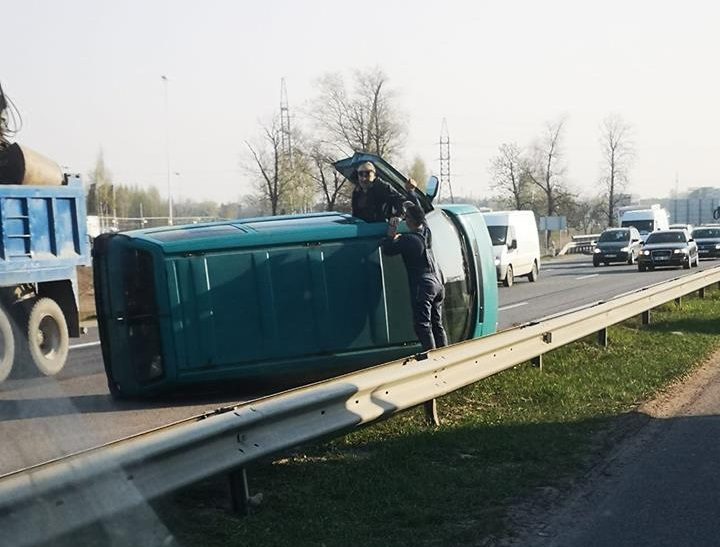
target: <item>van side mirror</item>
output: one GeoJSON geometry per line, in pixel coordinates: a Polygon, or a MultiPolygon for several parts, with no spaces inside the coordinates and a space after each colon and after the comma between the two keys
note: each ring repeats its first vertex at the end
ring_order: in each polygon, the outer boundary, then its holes
{"type": "Polygon", "coordinates": [[[517,241],[518,240],[514,239],[508,244],[508,247],[510,250],[517,249],[517,241]]]}
{"type": "Polygon", "coordinates": [[[425,193],[428,198],[432,201],[437,195],[439,190],[439,180],[437,176],[433,175],[434,176],[430,176],[426,183],[426,189],[425,193]]]}

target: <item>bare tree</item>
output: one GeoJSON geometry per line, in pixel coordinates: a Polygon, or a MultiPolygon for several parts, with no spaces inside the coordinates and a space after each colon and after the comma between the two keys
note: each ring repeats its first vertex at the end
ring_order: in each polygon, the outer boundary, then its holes
{"type": "Polygon", "coordinates": [[[405,123],[395,103],[395,95],[388,85],[388,78],[379,68],[359,70],[354,73],[354,83],[351,93],[347,88],[343,77],[335,74],[328,74],[318,80],[319,95],[312,104],[310,115],[323,135],[323,140],[336,147],[338,153],[346,154],[363,151],[389,158],[399,152],[406,132],[405,123]]]}
{"type": "Polygon", "coordinates": [[[530,181],[528,174],[530,170],[527,159],[523,157],[520,149],[516,143],[505,144],[499,146],[499,154],[491,160],[489,171],[491,175],[491,187],[500,193],[503,199],[507,199],[516,210],[521,210],[527,205],[528,199],[527,192],[530,181]]]}
{"type": "Polygon", "coordinates": [[[608,226],[615,226],[615,209],[623,198],[625,189],[628,183],[628,174],[634,160],[634,146],[630,138],[631,127],[616,115],[610,115],[602,121],[600,141],[602,153],[602,173],[601,180],[606,188],[606,211],[608,226]]]}
{"type": "Polygon", "coordinates": [[[308,212],[314,208],[316,190],[310,171],[310,159],[304,151],[303,139],[299,132],[295,131],[292,136],[293,148],[291,157],[283,148],[282,131],[277,115],[269,124],[261,123],[261,135],[256,144],[245,141],[252,158],[248,169],[257,178],[262,199],[268,203],[270,214],[274,215],[287,213],[308,212]]]}
{"type": "MultiPolygon", "coordinates": [[[[558,200],[567,192],[564,182],[564,175],[565,169],[562,163],[562,138],[565,119],[563,118],[555,122],[547,124],[542,138],[536,143],[533,158],[527,165],[527,169],[524,173],[532,183],[541,189],[544,194],[547,216],[554,216],[558,209],[558,200]]],[[[550,242],[550,231],[547,235],[547,246],[550,242]]]]}
{"type": "Polygon", "coordinates": [[[246,140],[246,144],[253,158],[254,166],[251,170],[259,175],[261,192],[270,205],[271,215],[277,215],[281,199],[286,191],[287,183],[282,174],[283,152],[281,146],[281,131],[278,119],[274,117],[270,125],[261,124],[261,135],[260,144],[253,145],[246,140]]]}
{"type": "Polygon", "coordinates": [[[336,171],[333,166],[333,160],[320,142],[316,142],[311,145],[309,155],[312,167],[310,174],[321,194],[323,198],[325,209],[330,212],[337,209],[338,205],[346,205],[340,202],[346,201],[345,196],[348,187],[346,178],[336,171]]]}

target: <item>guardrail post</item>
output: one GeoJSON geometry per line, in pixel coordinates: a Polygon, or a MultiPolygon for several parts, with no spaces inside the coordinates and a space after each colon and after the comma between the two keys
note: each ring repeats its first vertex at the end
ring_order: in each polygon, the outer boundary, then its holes
{"type": "Polygon", "coordinates": [[[531,359],[531,364],[535,367],[539,368],[541,371],[543,368],[543,355],[541,354],[531,359]]]}
{"type": "Polygon", "coordinates": [[[646,326],[650,324],[650,310],[645,310],[647,311],[642,312],[641,319],[641,324],[646,326]]]}
{"type": "Polygon", "coordinates": [[[425,416],[427,421],[430,425],[436,426],[440,426],[440,420],[437,412],[437,408],[436,399],[432,399],[432,400],[425,402],[424,405],[425,416]]]}
{"type": "Polygon", "coordinates": [[[678,297],[674,299],[674,303],[678,306],[681,306],[682,304],[682,297],[678,297]]]}
{"type": "Polygon", "coordinates": [[[702,299],[704,299],[706,294],[706,289],[707,288],[703,287],[698,290],[698,297],[702,299]]]}
{"type": "Polygon", "coordinates": [[[598,338],[598,343],[601,347],[606,348],[608,347],[608,328],[604,328],[597,332],[598,338]]]}
{"type": "Polygon", "coordinates": [[[229,481],[232,504],[233,511],[242,515],[248,515],[250,510],[251,504],[247,475],[245,467],[229,472],[229,481]]]}

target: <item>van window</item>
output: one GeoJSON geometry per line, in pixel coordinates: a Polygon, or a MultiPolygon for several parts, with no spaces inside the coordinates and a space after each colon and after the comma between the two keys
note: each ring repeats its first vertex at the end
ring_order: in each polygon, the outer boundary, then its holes
{"type": "Polygon", "coordinates": [[[443,305],[443,312],[447,334],[451,344],[468,338],[473,318],[472,307],[472,280],[470,276],[469,258],[467,254],[467,246],[463,241],[461,233],[450,218],[443,212],[439,210],[428,215],[427,220],[433,235],[433,253],[443,273],[445,281],[445,301],[443,305]]]}
{"type": "Polygon", "coordinates": [[[505,245],[507,242],[507,236],[508,226],[488,226],[488,229],[491,240],[493,246],[500,245],[505,245]]]}
{"type": "Polygon", "coordinates": [[[633,226],[642,234],[646,234],[651,232],[655,230],[655,225],[654,220],[624,220],[621,224],[622,227],[628,227],[633,226]]]}

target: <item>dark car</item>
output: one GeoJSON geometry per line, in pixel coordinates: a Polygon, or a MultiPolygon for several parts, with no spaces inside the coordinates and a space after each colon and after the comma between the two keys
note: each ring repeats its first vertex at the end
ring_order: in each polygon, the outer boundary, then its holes
{"type": "Polygon", "coordinates": [[[652,270],[656,267],[675,266],[683,266],[686,270],[693,266],[699,266],[698,248],[693,238],[685,230],[664,230],[651,233],[645,243],[638,259],[638,268],[641,273],[647,269],[652,270]]]}
{"type": "Polygon", "coordinates": [[[711,258],[720,257],[720,226],[702,226],[695,228],[692,232],[692,236],[695,241],[698,248],[698,253],[700,258],[711,258]]]}
{"type": "Polygon", "coordinates": [[[602,262],[606,265],[612,262],[621,262],[630,264],[634,264],[641,251],[641,239],[638,230],[634,227],[626,227],[624,228],[611,228],[604,231],[600,236],[593,253],[593,266],[598,267],[602,262]]]}

